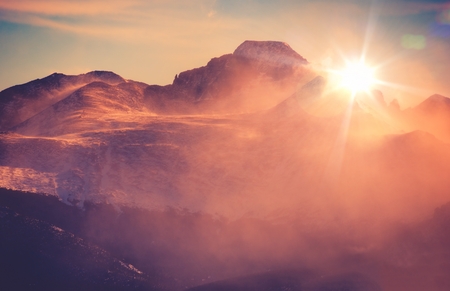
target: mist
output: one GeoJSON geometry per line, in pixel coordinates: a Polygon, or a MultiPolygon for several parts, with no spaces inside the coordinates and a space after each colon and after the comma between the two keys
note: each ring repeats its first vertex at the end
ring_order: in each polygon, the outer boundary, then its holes
{"type": "MultiPolygon", "coordinates": [[[[85,215],[77,230],[79,235],[122,255],[140,270],[161,270],[172,278],[175,290],[184,284],[191,287],[219,280],[268,272],[294,272],[296,279],[304,269],[311,273],[301,282],[312,282],[321,276],[345,278],[355,273],[372,283],[357,290],[371,290],[377,286],[383,290],[395,290],[396,285],[416,278],[420,285],[439,277],[444,287],[449,285],[443,273],[437,271],[440,263],[429,257],[448,250],[444,245],[435,246],[434,238],[440,235],[431,229],[430,242],[422,237],[435,210],[449,201],[447,173],[450,169],[449,145],[429,133],[417,130],[404,133],[378,120],[355,103],[350,115],[315,116],[300,107],[288,107],[290,115],[286,117],[286,107],[280,106],[259,113],[224,116],[204,115],[164,118],[156,116],[143,128],[104,134],[89,135],[89,148],[83,140],[10,137],[3,144],[3,165],[34,170],[44,174],[14,172],[11,176],[29,175],[22,180],[26,185],[30,179],[44,179],[38,189],[46,189],[54,183],[54,193],[67,203],[77,205],[85,215]],[[39,143],[52,150],[43,156],[39,143]],[[422,272],[424,264],[431,264],[433,271],[422,272]],[[28,153],[25,159],[18,159],[20,153],[28,153]],[[394,271],[400,274],[391,279],[389,274],[394,271]],[[433,245],[432,252],[423,243],[433,245]],[[137,150],[137,142],[143,145],[137,150]]],[[[10,188],[18,185],[5,179],[10,188]]],[[[433,282],[435,290],[445,290],[433,282]]]]}
{"type": "MultiPolygon", "coordinates": [[[[441,95],[430,96],[417,106],[405,110],[402,101],[390,101],[378,90],[353,92],[336,86],[332,78],[300,56],[285,43],[246,41],[232,53],[212,60],[202,67],[177,74],[171,85],[159,86],[126,80],[111,72],[93,72],[78,76],[54,75],[2,91],[5,103],[12,108],[8,114],[30,110],[24,121],[3,119],[0,143],[1,187],[33,193],[4,190],[0,196],[3,216],[21,226],[35,220],[49,237],[55,237],[55,230],[104,250],[103,255],[122,268],[124,278],[151,290],[339,290],[448,290],[448,236],[445,232],[449,225],[450,151],[448,140],[449,98],[441,95]]],[[[88,266],[103,274],[104,268],[89,260],[88,266]]],[[[62,263],[56,258],[56,263],[70,269],[71,264],[62,263]]]]}

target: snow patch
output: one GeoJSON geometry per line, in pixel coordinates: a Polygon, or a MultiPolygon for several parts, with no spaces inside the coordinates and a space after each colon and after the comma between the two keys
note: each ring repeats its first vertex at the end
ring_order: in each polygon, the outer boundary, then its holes
{"type": "Polygon", "coordinates": [[[64,232],[64,230],[56,226],[52,225],[51,228],[56,231],[59,232],[64,232]]]}
{"type": "Polygon", "coordinates": [[[40,172],[30,168],[19,168],[3,166],[0,166],[0,187],[15,190],[25,191],[33,193],[43,193],[51,195],[57,196],[55,189],[55,181],[56,173],[40,172]]]}
{"type": "Polygon", "coordinates": [[[122,266],[131,271],[135,272],[139,274],[143,274],[143,272],[142,272],[135,267],[131,264],[127,264],[121,261],[119,261],[122,266]]]}

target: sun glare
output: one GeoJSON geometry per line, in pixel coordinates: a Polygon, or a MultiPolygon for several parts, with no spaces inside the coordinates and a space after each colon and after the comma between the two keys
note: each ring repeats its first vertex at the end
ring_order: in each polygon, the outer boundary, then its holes
{"type": "Polygon", "coordinates": [[[369,91],[374,82],[374,70],[370,68],[361,62],[356,63],[349,63],[346,68],[339,73],[341,80],[340,79],[341,86],[350,90],[354,93],[362,91],[369,91]]]}

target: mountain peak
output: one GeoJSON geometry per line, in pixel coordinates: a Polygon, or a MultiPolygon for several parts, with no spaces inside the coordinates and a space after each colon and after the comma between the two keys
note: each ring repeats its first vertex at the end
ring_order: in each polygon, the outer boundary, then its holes
{"type": "Polygon", "coordinates": [[[113,72],[109,71],[105,71],[95,70],[96,71],[92,71],[85,74],[85,76],[90,77],[101,80],[109,81],[111,83],[116,84],[120,83],[125,82],[125,79],[113,72]]]}
{"type": "Polygon", "coordinates": [[[416,107],[417,109],[428,112],[433,112],[437,110],[445,110],[450,109],[450,98],[437,94],[433,94],[435,95],[430,96],[416,107]]]}
{"type": "Polygon", "coordinates": [[[247,40],[240,44],[233,53],[234,56],[242,57],[252,59],[260,59],[266,61],[270,61],[281,62],[285,64],[290,64],[295,63],[306,64],[307,60],[305,59],[292,49],[287,43],[278,41],[261,41],[247,40]]]}
{"type": "Polygon", "coordinates": [[[61,73],[55,72],[50,75],[46,77],[48,78],[52,78],[61,77],[67,76],[61,73]]]}
{"type": "Polygon", "coordinates": [[[450,98],[437,94],[435,94],[433,95],[426,99],[426,100],[434,102],[446,102],[444,103],[450,102],[450,98]]]}
{"type": "Polygon", "coordinates": [[[102,82],[111,85],[121,84],[126,82],[121,76],[109,71],[93,71],[85,74],[75,75],[67,75],[56,72],[41,79],[37,79],[24,84],[14,86],[6,89],[0,92],[0,131],[6,131],[28,119],[52,105],[67,97],[76,90],[93,82],[102,82]]]}

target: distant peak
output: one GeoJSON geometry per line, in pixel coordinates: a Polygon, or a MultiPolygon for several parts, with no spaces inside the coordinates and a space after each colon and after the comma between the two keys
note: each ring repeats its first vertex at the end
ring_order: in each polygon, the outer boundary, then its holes
{"type": "Polygon", "coordinates": [[[292,49],[287,43],[278,41],[261,41],[247,40],[240,44],[233,53],[233,55],[247,58],[252,59],[277,59],[281,57],[285,58],[284,62],[299,62],[305,64],[307,63],[306,59],[305,59],[292,49]]]}
{"type": "Polygon", "coordinates": [[[237,50],[248,47],[281,47],[291,49],[289,45],[287,43],[279,41],[263,41],[249,40],[245,40],[242,44],[238,46],[237,50]]]}
{"type": "Polygon", "coordinates": [[[399,112],[400,110],[400,105],[397,99],[393,99],[389,104],[388,108],[393,112],[399,112]]]}
{"type": "Polygon", "coordinates": [[[323,76],[319,75],[313,79],[303,86],[300,88],[301,95],[307,94],[312,96],[317,97],[321,96],[323,90],[326,85],[327,81],[323,76]]]}
{"type": "Polygon", "coordinates": [[[53,73],[47,77],[53,77],[66,76],[64,74],[56,72],[53,73]]]}
{"type": "Polygon", "coordinates": [[[433,94],[435,95],[430,96],[416,107],[417,108],[421,110],[435,110],[441,108],[445,108],[450,107],[450,98],[437,94],[433,94]]]}
{"type": "Polygon", "coordinates": [[[87,73],[86,74],[86,75],[90,75],[100,77],[121,77],[115,73],[111,71],[107,71],[95,70],[96,71],[91,71],[87,73]]]}
{"type": "Polygon", "coordinates": [[[437,94],[435,94],[431,96],[425,101],[429,100],[428,101],[448,102],[450,101],[450,98],[437,94]]]}
{"type": "Polygon", "coordinates": [[[111,83],[120,83],[125,82],[125,78],[124,80],[122,77],[115,73],[110,71],[99,71],[95,70],[97,71],[92,71],[85,74],[86,76],[93,77],[96,79],[108,81],[111,83]]]}
{"type": "Polygon", "coordinates": [[[41,80],[53,82],[58,80],[66,76],[65,74],[55,72],[41,79],[39,78],[30,82],[41,81],[41,80]]]}
{"type": "Polygon", "coordinates": [[[381,106],[385,108],[387,107],[387,105],[382,92],[379,90],[372,90],[372,95],[377,103],[381,106]]]}
{"type": "Polygon", "coordinates": [[[410,132],[409,132],[399,135],[400,140],[415,141],[438,141],[438,139],[432,134],[428,132],[421,130],[414,130],[410,132]]]}

